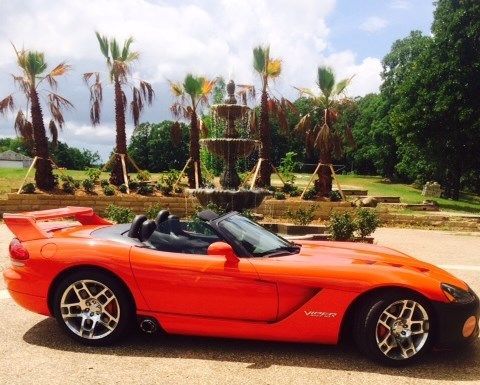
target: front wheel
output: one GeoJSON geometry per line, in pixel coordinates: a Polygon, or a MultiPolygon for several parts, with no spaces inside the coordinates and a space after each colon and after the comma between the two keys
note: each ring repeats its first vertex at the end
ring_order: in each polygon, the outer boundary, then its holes
{"type": "Polygon", "coordinates": [[[134,317],[134,310],[129,297],[124,288],[118,281],[109,275],[99,271],[91,270],[85,270],[72,273],[62,280],[55,290],[53,301],[54,314],[58,322],[71,338],[88,345],[104,345],[113,343],[125,335],[134,317]]]}
{"type": "Polygon", "coordinates": [[[408,364],[421,358],[430,350],[433,342],[432,327],[433,318],[428,302],[422,298],[413,294],[404,294],[400,293],[390,293],[371,298],[363,303],[356,314],[354,336],[359,349],[371,358],[384,364],[392,366],[399,366],[408,364]]]}

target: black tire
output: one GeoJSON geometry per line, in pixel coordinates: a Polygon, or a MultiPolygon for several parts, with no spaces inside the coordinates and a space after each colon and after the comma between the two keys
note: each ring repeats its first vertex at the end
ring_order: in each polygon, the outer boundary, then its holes
{"type": "MultiPolygon", "coordinates": [[[[122,284],[115,278],[108,274],[99,270],[91,269],[81,269],[73,272],[61,280],[54,291],[52,301],[52,305],[54,316],[61,327],[69,337],[83,344],[94,346],[110,345],[127,336],[135,319],[135,309],[129,294],[122,284]],[[116,316],[112,318],[110,322],[102,322],[98,321],[92,329],[100,330],[99,335],[91,337],[80,335],[82,328],[76,331],[76,322],[82,323],[82,314],[87,313],[96,317],[108,317],[109,313],[104,311],[108,308],[101,310],[103,297],[99,296],[98,300],[94,306],[98,306],[98,313],[84,312],[90,308],[84,309],[79,306],[68,306],[79,312],[79,314],[65,320],[62,311],[61,301],[63,296],[72,296],[73,284],[84,281],[92,290],[101,285],[96,286],[92,281],[102,285],[109,290],[104,292],[110,297],[105,300],[106,306],[109,306],[109,302],[113,302],[114,312],[116,316]],[[106,335],[102,336],[103,328],[106,335]],[[107,325],[113,330],[107,329],[107,325]]],[[[65,313],[66,305],[62,307],[65,313]]],[[[92,324],[94,321],[86,321],[92,324]]]]}
{"type": "MultiPolygon", "coordinates": [[[[411,364],[421,359],[431,350],[434,339],[434,323],[433,312],[429,303],[424,298],[409,292],[399,291],[383,292],[365,299],[358,307],[354,319],[354,339],[358,348],[362,352],[369,358],[375,361],[388,366],[402,366],[411,364]],[[377,324],[384,311],[399,301],[413,301],[420,305],[428,316],[428,321],[424,323],[423,328],[429,331],[419,350],[415,349],[415,353],[407,358],[402,353],[403,349],[401,348],[399,342],[403,339],[396,339],[392,329],[384,335],[387,336],[391,334],[389,341],[389,345],[397,344],[397,347],[386,353],[382,351],[377,342],[377,334],[382,326],[377,324]],[[393,359],[393,355],[398,356],[393,359]]],[[[421,341],[422,336],[415,335],[411,341],[421,341]]],[[[416,306],[414,312],[421,312],[420,307],[416,306]]],[[[408,339],[404,342],[408,346],[408,339]]],[[[411,349],[408,354],[412,354],[411,349]]]]}

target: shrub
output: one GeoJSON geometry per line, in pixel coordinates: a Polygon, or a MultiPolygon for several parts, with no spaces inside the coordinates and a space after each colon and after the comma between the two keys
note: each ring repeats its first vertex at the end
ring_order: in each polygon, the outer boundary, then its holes
{"type": "Polygon", "coordinates": [[[297,188],[296,189],[289,192],[289,195],[292,197],[296,197],[301,195],[301,191],[297,188]]]}
{"type": "Polygon", "coordinates": [[[339,191],[336,191],[332,190],[329,197],[331,202],[338,202],[342,200],[342,197],[339,191]]]}
{"type": "Polygon", "coordinates": [[[304,200],[314,200],[317,196],[317,191],[314,185],[313,187],[309,188],[304,194],[302,198],[304,200]]]}
{"type": "Polygon", "coordinates": [[[100,181],[100,184],[103,189],[104,187],[109,185],[109,181],[105,179],[104,179],[100,181]]]}
{"type": "Polygon", "coordinates": [[[95,185],[94,181],[92,179],[88,178],[82,181],[82,185],[85,191],[89,193],[91,193],[94,191],[95,185]]]}
{"type": "Polygon", "coordinates": [[[103,186],[103,191],[106,196],[111,196],[115,195],[115,189],[110,184],[106,184],[108,185],[103,186]]]}
{"type": "Polygon", "coordinates": [[[145,215],[146,215],[148,219],[155,219],[159,211],[160,211],[163,209],[162,205],[158,203],[153,203],[155,204],[150,205],[146,211],[145,210],[145,215]]]}
{"type": "Polygon", "coordinates": [[[126,184],[121,184],[118,188],[120,192],[125,193],[127,193],[127,188],[126,184]]]}
{"type": "Polygon", "coordinates": [[[129,187],[130,191],[136,191],[138,189],[139,185],[140,184],[136,181],[133,180],[129,182],[129,187]]]}
{"type": "Polygon", "coordinates": [[[62,189],[65,193],[70,194],[74,194],[76,189],[74,182],[68,180],[64,180],[62,183],[62,189]]]}
{"type": "MultiPolygon", "coordinates": [[[[173,191],[173,187],[175,183],[178,179],[180,172],[176,170],[170,170],[170,171],[162,175],[157,184],[157,188],[163,195],[170,196],[173,191]]],[[[182,189],[180,192],[184,191],[182,189]]]]}
{"type": "Polygon", "coordinates": [[[339,241],[347,241],[352,239],[356,228],[356,224],[354,218],[348,213],[338,213],[334,212],[330,218],[330,231],[334,240],[339,241]]]}
{"type": "Polygon", "coordinates": [[[22,188],[21,192],[25,194],[32,194],[34,193],[36,189],[36,185],[33,183],[26,183],[22,188]]]}
{"type": "Polygon", "coordinates": [[[145,195],[149,195],[153,193],[154,189],[155,188],[151,185],[145,182],[140,182],[137,190],[138,194],[145,195]]]}
{"type": "Polygon", "coordinates": [[[282,158],[280,162],[279,171],[285,181],[289,183],[293,183],[296,177],[294,173],[299,167],[299,163],[295,160],[297,153],[291,151],[286,153],[284,158],[282,158]]]}
{"type": "Polygon", "coordinates": [[[280,200],[285,200],[286,198],[286,197],[285,193],[280,191],[276,191],[273,196],[275,198],[273,199],[280,200]]]}
{"type": "Polygon", "coordinates": [[[378,216],[376,212],[372,210],[362,209],[358,209],[356,213],[356,219],[355,217],[356,226],[359,236],[363,239],[372,234],[376,229],[380,223],[378,216]]]}
{"type": "Polygon", "coordinates": [[[292,220],[293,223],[297,225],[307,225],[311,223],[314,219],[315,211],[316,207],[315,205],[311,205],[308,209],[301,208],[293,211],[289,209],[286,212],[287,217],[292,220]]]}
{"type": "Polygon", "coordinates": [[[118,223],[127,223],[132,222],[133,219],[135,215],[131,209],[124,207],[119,206],[112,204],[111,204],[106,208],[105,212],[105,216],[109,219],[118,223]]]}
{"type": "Polygon", "coordinates": [[[87,168],[85,172],[87,176],[87,178],[91,180],[94,184],[98,182],[100,178],[101,174],[101,169],[97,168],[87,168]]]}
{"type": "Polygon", "coordinates": [[[73,184],[75,188],[75,189],[79,189],[81,185],[81,181],[79,180],[73,180],[73,184]]]}
{"type": "Polygon", "coordinates": [[[149,181],[151,178],[151,173],[146,170],[140,170],[142,171],[138,171],[136,178],[138,181],[142,182],[149,181]]]}

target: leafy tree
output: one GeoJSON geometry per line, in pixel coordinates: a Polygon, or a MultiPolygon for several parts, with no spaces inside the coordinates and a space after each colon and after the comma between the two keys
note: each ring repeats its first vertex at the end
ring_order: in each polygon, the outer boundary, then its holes
{"type": "MultiPolygon", "coordinates": [[[[58,83],[57,78],[65,74],[70,70],[70,66],[63,62],[54,67],[51,71],[47,72],[48,67],[42,52],[23,49],[19,51],[14,47],[18,65],[22,74],[13,76],[14,82],[25,97],[27,106],[30,106],[30,116],[20,108],[17,113],[14,126],[17,135],[24,139],[27,148],[31,149],[34,155],[38,157],[36,164],[35,182],[38,188],[49,191],[54,188],[55,183],[50,160],[49,147],[44,121],[44,117],[39,96],[42,90],[39,85],[48,85],[49,89],[46,93],[47,107],[51,116],[49,129],[53,144],[57,144],[58,129],[63,127],[64,122],[63,109],[73,107],[69,101],[56,93],[58,83]]],[[[13,93],[0,101],[0,114],[4,114],[15,109],[13,93]]]]}
{"type": "Polygon", "coordinates": [[[100,163],[100,157],[98,152],[93,152],[87,149],[80,149],[73,147],[68,146],[66,143],[58,142],[58,146],[55,147],[52,152],[52,156],[55,161],[59,166],[64,167],[68,169],[79,170],[84,170],[89,167],[92,167],[100,163]]]}
{"type": "Polygon", "coordinates": [[[172,121],[163,121],[159,123],[144,123],[140,124],[133,134],[128,148],[129,154],[131,154],[140,168],[154,172],[162,172],[174,169],[181,169],[187,161],[189,152],[188,146],[189,140],[189,127],[181,122],[180,127],[181,140],[176,144],[173,143],[171,132],[172,121]]]}
{"type": "Polygon", "coordinates": [[[302,117],[300,121],[294,129],[306,135],[307,145],[308,150],[315,149],[319,151],[319,162],[323,164],[318,168],[318,178],[316,182],[316,189],[319,196],[326,197],[330,196],[332,189],[332,178],[331,171],[328,165],[332,164],[334,157],[341,156],[343,149],[343,139],[345,138],[353,143],[351,132],[349,127],[343,127],[346,129],[341,132],[336,124],[339,117],[339,111],[342,105],[349,102],[344,95],[344,92],[352,78],[343,79],[337,82],[333,71],[331,68],[320,66],[317,71],[317,85],[321,93],[317,94],[310,90],[303,88],[299,88],[300,93],[310,99],[313,109],[302,117]]]}
{"type": "Polygon", "coordinates": [[[477,170],[480,163],[480,157],[478,149],[480,145],[480,108],[480,47],[478,43],[480,39],[480,2],[473,0],[439,0],[435,11],[431,41],[411,66],[414,70],[409,72],[402,83],[396,87],[395,92],[399,100],[392,113],[392,122],[396,129],[398,141],[405,144],[399,149],[403,158],[412,159],[418,153],[423,172],[426,177],[439,180],[445,189],[444,194],[448,197],[458,200],[461,187],[462,176],[467,175],[473,170],[477,170]]]}
{"type": "MultiPolygon", "coordinates": [[[[188,119],[190,122],[190,154],[191,163],[188,172],[189,188],[195,188],[197,179],[200,186],[203,184],[200,164],[200,146],[199,142],[200,136],[200,125],[198,115],[201,109],[209,104],[209,99],[214,88],[215,80],[210,80],[204,77],[187,74],[182,84],[178,83],[170,82],[171,91],[175,99],[175,103],[171,106],[171,110],[176,119],[188,119]]],[[[173,126],[173,138],[179,138],[178,132],[180,127],[178,120],[173,126]]],[[[178,143],[178,139],[173,141],[178,143]]]]}
{"type": "Polygon", "coordinates": [[[16,152],[17,152],[26,156],[31,156],[31,150],[27,145],[24,140],[20,137],[15,137],[17,138],[0,138],[0,152],[3,152],[9,150],[16,152]]]}
{"type": "MultiPolygon", "coordinates": [[[[132,64],[139,59],[139,53],[131,50],[130,46],[133,42],[133,38],[131,37],[124,41],[122,49],[115,38],[109,38],[105,36],[101,36],[98,32],[95,32],[101,51],[106,60],[110,80],[113,84],[114,88],[116,133],[116,146],[115,151],[117,155],[122,154],[127,154],[126,121],[125,114],[128,104],[125,88],[130,88],[132,93],[132,99],[130,103],[130,110],[133,122],[136,127],[139,123],[140,116],[146,104],[151,105],[154,97],[154,92],[151,84],[143,80],[138,80],[138,86],[132,85],[132,64]]],[[[90,118],[91,122],[94,126],[100,123],[101,106],[103,99],[103,86],[99,72],[91,72],[83,74],[83,79],[89,87],[90,93],[90,118]]],[[[123,171],[120,156],[114,156],[110,180],[111,183],[118,186],[124,183],[123,171]]]]}

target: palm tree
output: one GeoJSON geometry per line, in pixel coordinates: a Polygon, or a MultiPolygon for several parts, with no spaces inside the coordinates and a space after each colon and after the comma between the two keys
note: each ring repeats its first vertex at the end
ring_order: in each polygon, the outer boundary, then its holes
{"type": "Polygon", "coordinates": [[[316,189],[319,196],[326,197],[330,195],[332,188],[332,178],[330,166],[334,157],[340,156],[343,150],[343,139],[345,138],[351,143],[353,143],[353,137],[349,128],[346,128],[344,132],[337,131],[335,124],[339,116],[339,107],[348,100],[344,93],[351,81],[352,77],[336,81],[334,72],[331,68],[323,66],[319,66],[317,72],[317,83],[321,94],[317,94],[308,89],[302,88],[297,88],[300,92],[301,96],[307,97],[312,103],[313,109],[301,118],[295,129],[306,135],[307,150],[318,149],[320,156],[318,162],[322,164],[318,170],[318,179],[316,182],[316,189]]]}
{"type": "MultiPolygon", "coordinates": [[[[58,83],[57,78],[67,73],[71,67],[64,62],[60,63],[49,72],[46,71],[48,67],[44,57],[44,53],[25,49],[18,50],[14,47],[17,63],[23,73],[13,76],[14,82],[23,94],[26,100],[26,112],[20,108],[17,113],[14,125],[15,131],[25,142],[32,152],[37,158],[36,162],[35,183],[39,189],[49,191],[54,188],[55,182],[49,152],[49,146],[44,123],[44,117],[40,99],[41,93],[45,93],[46,99],[46,104],[51,116],[49,128],[53,146],[57,146],[58,130],[63,128],[64,123],[63,110],[74,106],[69,101],[56,93],[58,83]],[[49,85],[49,90],[40,89],[40,85],[45,82],[49,85]],[[30,116],[27,114],[30,106],[30,116]]],[[[9,111],[14,111],[15,107],[13,93],[0,101],[0,114],[4,115],[9,111]]]]}
{"type": "Polygon", "coordinates": [[[190,149],[189,153],[190,159],[190,165],[188,172],[189,187],[194,188],[198,185],[202,185],[202,180],[200,162],[200,146],[199,142],[200,136],[200,123],[198,119],[199,109],[208,105],[210,96],[214,88],[215,80],[210,80],[204,77],[187,74],[182,84],[178,83],[170,82],[171,91],[175,99],[175,101],[171,108],[172,113],[177,120],[172,127],[172,138],[179,137],[177,132],[180,128],[179,119],[186,119],[190,120],[190,149]]]}
{"type": "MultiPolygon", "coordinates": [[[[261,83],[261,98],[260,107],[259,134],[261,143],[260,156],[263,160],[261,165],[256,183],[258,187],[268,187],[271,183],[271,170],[272,170],[270,158],[271,154],[271,145],[270,116],[275,115],[279,121],[281,129],[286,131],[287,121],[287,110],[295,110],[294,105],[284,98],[278,99],[273,96],[269,90],[269,81],[274,80],[280,76],[282,69],[282,63],[280,59],[274,59],[270,58],[270,47],[268,46],[258,46],[253,49],[253,67],[260,77],[261,83]]],[[[250,119],[251,127],[256,128],[257,124],[256,111],[252,109],[252,115],[250,119]]]]}
{"type": "MultiPolygon", "coordinates": [[[[122,49],[115,38],[109,38],[105,36],[101,36],[98,32],[95,32],[100,48],[101,53],[105,56],[110,79],[114,87],[116,132],[116,142],[115,155],[113,161],[110,182],[115,185],[121,185],[124,181],[122,165],[120,155],[127,155],[126,122],[125,112],[128,105],[127,97],[124,89],[128,87],[132,90],[132,99],[130,103],[130,110],[134,125],[137,126],[145,104],[151,105],[154,98],[154,92],[151,84],[143,80],[137,80],[137,86],[132,84],[131,71],[133,62],[137,61],[139,57],[139,53],[131,50],[130,47],[133,41],[132,37],[125,40],[122,49]]],[[[101,106],[103,98],[103,86],[98,72],[90,72],[83,75],[85,83],[89,86],[90,94],[90,118],[91,122],[94,126],[100,123],[101,106]]]]}

